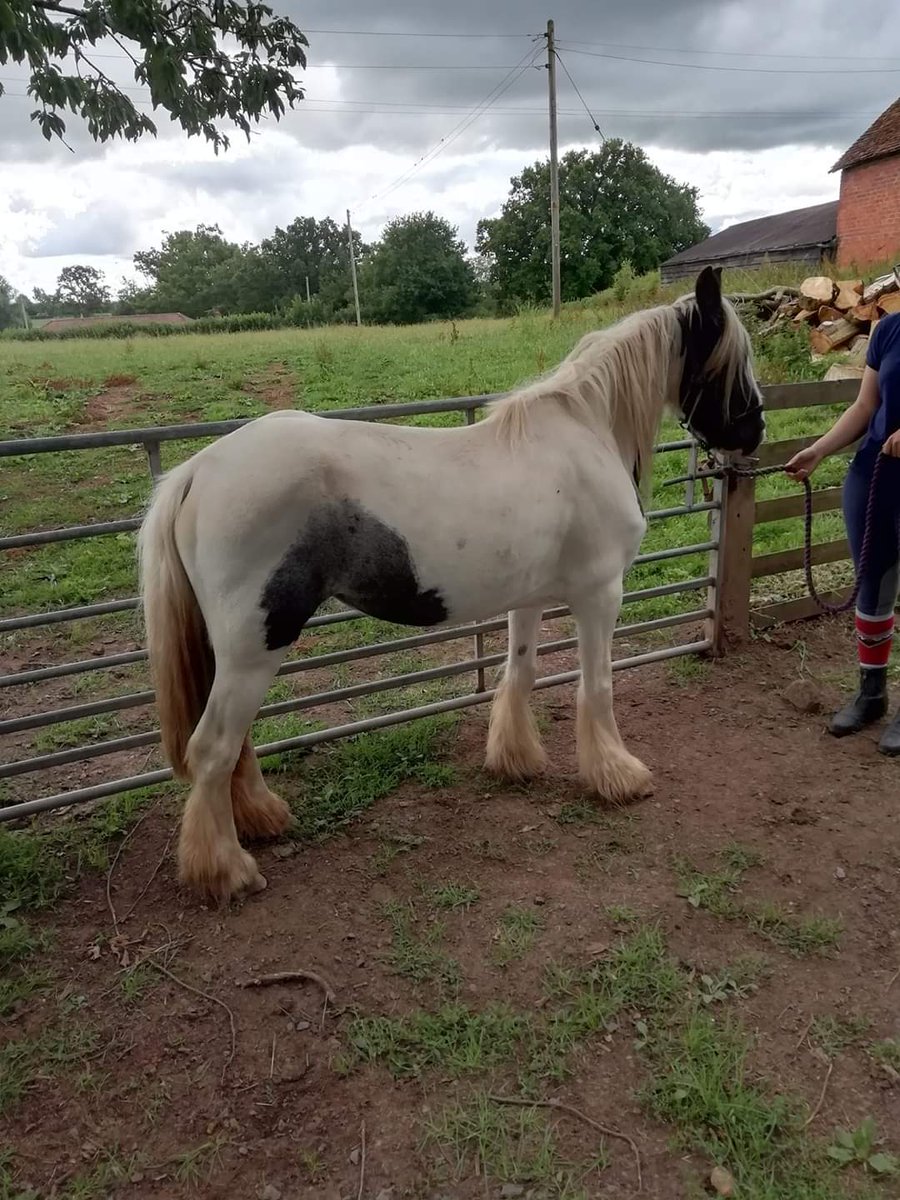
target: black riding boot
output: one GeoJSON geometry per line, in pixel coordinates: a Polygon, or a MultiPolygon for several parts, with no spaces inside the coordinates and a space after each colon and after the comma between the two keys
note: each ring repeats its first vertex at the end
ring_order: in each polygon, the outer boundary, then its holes
{"type": "Polygon", "coordinates": [[[900,713],[899,711],[885,729],[879,743],[878,749],[882,753],[889,756],[900,756],[900,713]]]}
{"type": "MultiPolygon", "coordinates": [[[[887,668],[869,668],[860,671],[860,690],[851,702],[837,712],[832,719],[829,730],[836,738],[855,733],[881,719],[887,711],[888,702],[887,689],[887,668]]],[[[900,753],[900,721],[896,732],[898,750],[893,753],[900,753]]]]}

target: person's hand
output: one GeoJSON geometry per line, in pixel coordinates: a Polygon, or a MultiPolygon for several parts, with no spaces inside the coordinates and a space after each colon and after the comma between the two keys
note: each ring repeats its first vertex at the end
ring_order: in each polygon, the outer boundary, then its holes
{"type": "Polygon", "coordinates": [[[883,445],[882,450],[882,454],[891,457],[896,457],[900,458],[900,430],[889,436],[883,445]]]}
{"type": "MultiPolygon", "coordinates": [[[[791,478],[801,482],[809,478],[821,462],[822,456],[814,445],[800,451],[790,459],[784,468],[786,474],[791,478]]],[[[898,444],[897,454],[900,455],[900,444],[898,444]]]]}

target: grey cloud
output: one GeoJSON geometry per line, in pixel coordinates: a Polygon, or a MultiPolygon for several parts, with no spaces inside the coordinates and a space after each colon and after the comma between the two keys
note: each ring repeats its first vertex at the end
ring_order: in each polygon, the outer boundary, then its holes
{"type": "MultiPolygon", "coordinates": [[[[368,0],[347,0],[338,10],[325,0],[280,0],[276,7],[310,32],[309,69],[304,75],[309,101],[285,116],[280,126],[302,145],[323,151],[367,143],[414,157],[451,135],[470,109],[504,79],[507,69],[539,45],[548,9],[554,9],[561,56],[606,135],[687,151],[756,150],[787,144],[846,146],[900,91],[900,73],[861,73],[877,67],[900,67],[900,24],[890,5],[867,9],[864,20],[847,8],[823,21],[813,19],[807,7],[768,0],[637,0],[611,6],[592,0],[564,0],[548,7],[545,0],[458,0],[451,6],[403,0],[376,9],[368,0]],[[452,38],[392,36],[444,32],[448,29],[524,36],[452,38]],[[390,36],[316,34],[337,27],[352,30],[379,30],[390,36]],[[318,68],[330,63],[354,66],[337,71],[338,100],[331,94],[332,73],[318,68]],[[682,50],[729,51],[734,56],[686,55],[682,50]],[[741,58],[752,50],[784,57],[741,58]],[[650,65],[649,59],[688,66],[650,65]],[[394,104],[393,111],[366,111],[394,104]]],[[[528,69],[452,146],[462,152],[495,147],[527,150],[546,142],[546,70],[528,69]]],[[[5,159],[58,160],[69,153],[57,143],[45,143],[27,117],[32,102],[0,98],[0,143],[5,159]]],[[[589,142],[596,136],[564,71],[559,72],[561,135],[565,141],[589,142]]],[[[69,139],[79,157],[100,154],[74,117],[69,122],[69,139]]],[[[227,155],[220,157],[222,179],[236,191],[252,191],[252,180],[237,170],[229,172],[227,155]]],[[[127,64],[103,60],[123,83],[130,80],[127,64]]],[[[159,137],[184,136],[164,116],[159,137]]]]}
{"type": "Polygon", "coordinates": [[[131,254],[134,243],[136,226],[124,206],[120,209],[109,206],[96,206],[71,218],[60,218],[57,224],[40,238],[30,252],[30,256],[36,258],[63,256],[126,256],[131,254]]]}

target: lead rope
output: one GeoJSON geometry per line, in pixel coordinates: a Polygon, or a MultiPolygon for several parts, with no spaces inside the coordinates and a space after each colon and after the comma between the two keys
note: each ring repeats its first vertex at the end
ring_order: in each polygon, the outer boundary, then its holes
{"type": "MultiPolygon", "coordinates": [[[[874,525],[875,500],[880,469],[883,455],[879,454],[873,467],[866,507],[863,538],[852,592],[845,602],[838,604],[830,604],[821,597],[816,587],[812,571],[812,558],[813,490],[809,479],[805,478],[801,482],[804,489],[804,545],[803,566],[806,585],[812,599],[823,613],[834,615],[845,613],[855,606],[868,561],[874,525]]],[[[758,478],[784,472],[785,463],[772,466],[757,468],[723,467],[716,470],[704,471],[685,478],[724,478],[729,475],[741,478],[758,478]]],[[[671,484],[684,481],[684,477],[680,477],[671,484]]]]}

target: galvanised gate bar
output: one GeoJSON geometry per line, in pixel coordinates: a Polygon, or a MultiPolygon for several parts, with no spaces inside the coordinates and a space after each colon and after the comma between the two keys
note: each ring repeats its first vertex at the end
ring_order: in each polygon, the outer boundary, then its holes
{"type": "MultiPolygon", "coordinates": [[[[708,539],[641,554],[635,564],[706,554],[707,572],[697,577],[625,593],[624,605],[682,593],[699,593],[700,604],[688,611],[617,627],[617,638],[703,622],[703,637],[615,660],[616,671],[720,648],[726,636],[741,636],[750,613],[750,578],[791,569],[793,551],[782,552],[778,562],[755,569],[752,559],[752,529],[759,508],[776,506],[768,520],[798,514],[801,496],[753,504],[752,481],[740,481],[736,488],[717,483],[711,499],[696,498],[692,482],[686,485],[684,503],[648,512],[648,520],[661,521],[694,513],[708,513],[708,539]],[[751,513],[747,539],[748,487],[751,513]]],[[[468,641],[473,647],[472,657],[265,705],[257,716],[277,716],[471,673],[475,689],[464,695],[325,728],[257,746],[259,757],[311,747],[329,741],[487,702],[495,693],[486,686],[485,671],[505,662],[505,653],[485,654],[484,635],[505,629],[505,616],[476,624],[438,629],[343,650],[287,660],[278,674],[284,676],[457,641],[468,641]]],[[[151,476],[161,474],[161,444],[219,437],[245,424],[245,419],[0,441],[0,459],[117,447],[143,447],[151,476]]],[[[159,744],[158,730],[143,731],[0,764],[0,781],[39,773],[51,769],[159,744]]],[[[153,705],[153,691],[147,690],[0,720],[0,737],[47,728],[79,720],[153,705]]],[[[167,769],[144,772],[0,807],[0,822],[169,781],[173,773],[167,769]]],[[[496,394],[328,411],[317,414],[331,419],[379,421],[457,412],[472,424],[479,409],[500,396],[496,394]]],[[[139,649],[0,675],[0,696],[10,689],[145,662],[147,651],[139,649]]],[[[138,597],[0,618],[0,635],[137,610],[138,597]]],[[[97,537],[133,533],[141,524],[138,518],[0,536],[0,550],[9,551],[97,537]]],[[[767,410],[850,402],[856,393],[853,380],[830,384],[800,384],[763,388],[767,410]]],[[[347,609],[313,616],[304,632],[359,620],[364,614],[347,609]]],[[[696,445],[687,438],[657,445],[656,454],[688,451],[690,465],[696,462],[696,445]]],[[[567,637],[541,643],[538,652],[541,657],[576,647],[577,638],[567,637]]],[[[577,681],[578,671],[570,671],[538,678],[536,690],[577,681]]],[[[830,543],[814,560],[821,563],[847,557],[843,543],[830,543]]],[[[762,447],[768,462],[798,445],[796,440],[762,447]]],[[[568,607],[558,606],[544,612],[545,621],[568,616],[568,607]]],[[[820,494],[816,511],[837,506],[833,495],[820,494]]]]}

